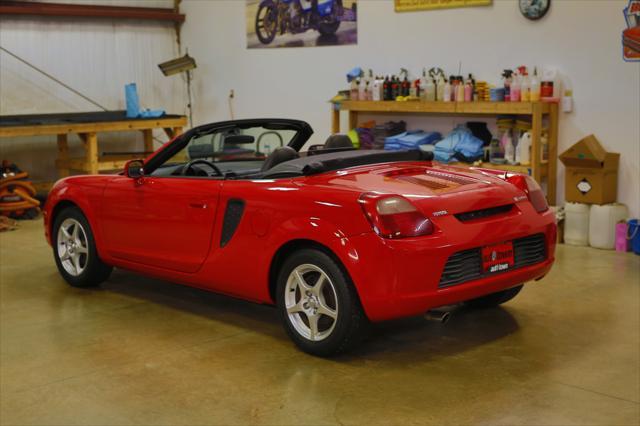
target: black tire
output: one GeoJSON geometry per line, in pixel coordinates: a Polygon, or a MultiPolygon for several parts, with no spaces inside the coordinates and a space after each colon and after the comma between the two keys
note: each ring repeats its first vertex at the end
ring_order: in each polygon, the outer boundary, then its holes
{"type": "Polygon", "coordinates": [[[334,35],[336,33],[341,23],[340,21],[336,21],[332,22],[320,22],[318,25],[318,30],[322,36],[334,35]]]}
{"type": "MultiPolygon", "coordinates": [[[[343,270],[330,256],[321,250],[311,249],[302,249],[291,255],[284,263],[278,274],[277,289],[277,302],[278,310],[286,332],[298,347],[305,352],[316,356],[327,357],[344,352],[358,344],[367,333],[369,322],[363,310],[357,293],[347,274],[343,270]],[[330,281],[323,287],[335,290],[335,300],[330,301],[335,305],[336,318],[333,327],[326,337],[319,341],[314,341],[300,333],[292,321],[286,306],[285,293],[293,290],[287,290],[287,284],[294,270],[298,270],[306,265],[310,265],[321,270],[330,281]]],[[[310,318],[303,312],[298,313],[300,319],[307,318],[307,326],[310,318]]],[[[298,291],[294,291],[294,298],[297,298],[298,291]]],[[[330,303],[323,297],[326,306],[330,303]]]]}
{"type": "Polygon", "coordinates": [[[112,271],[112,267],[102,262],[98,255],[93,234],[90,226],[86,218],[80,209],[76,207],[68,207],[63,210],[56,216],[52,231],[52,238],[54,258],[59,271],[62,276],[71,286],[78,287],[89,287],[96,286],[108,279],[112,271]],[[68,219],[74,220],[81,225],[85,237],[87,253],[84,259],[85,266],[83,271],[79,275],[74,275],[68,272],[64,265],[59,255],[58,242],[58,236],[61,225],[68,219]]]}
{"type": "Polygon", "coordinates": [[[522,289],[524,285],[520,285],[505,290],[494,293],[478,298],[469,300],[465,302],[465,305],[474,308],[488,308],[497,306],[507,302],[517,296],[522,289]]]}
{"type": "Polygon", "coordinates": [[[274,39],[277,33],[278,29],[277,23],[278,19],[277,14],[278,14],[276,6],[274,2],[270,0],[265,0],[260,3],[257,13],[256,12],[255,31],[256,35],[262,44],[270,44],[274,39]],[[274,21],[273,30],[268,33],[269,29],[264,26],[264,20],[268,17],[274,21]],[[265,10],[263,18],[260,18],[262,10],[265,10]],[[262,33],[263,29],[266,33],[262,33]]]}

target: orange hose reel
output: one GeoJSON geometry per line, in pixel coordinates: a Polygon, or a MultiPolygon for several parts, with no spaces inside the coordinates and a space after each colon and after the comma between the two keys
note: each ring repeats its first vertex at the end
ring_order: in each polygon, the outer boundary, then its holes
{"type": "Polygon", "coordinates": [[[35,198],[36,191],[31,182],[24,180],[20,180],[28,177],[26,171],[0,179],[0,215],[21,215],[27,210],[34,208],[39,210],[40,202],[35,198]]]}

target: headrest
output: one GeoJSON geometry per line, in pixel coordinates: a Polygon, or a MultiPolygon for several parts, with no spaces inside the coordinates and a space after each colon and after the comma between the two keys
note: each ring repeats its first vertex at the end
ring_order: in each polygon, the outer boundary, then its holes
{"type": "Polygon", "coordinates": [[[324,149],[341,148],[354,148],[353,142],[351,140],[347,135],[343,134],[336,134],[329,136],[324,145],[324,149]]]}

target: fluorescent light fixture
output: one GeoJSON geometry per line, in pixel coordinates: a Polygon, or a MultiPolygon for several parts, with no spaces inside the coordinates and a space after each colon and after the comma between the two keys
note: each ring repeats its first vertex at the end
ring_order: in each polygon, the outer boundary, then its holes
{"type": "Polygon", "coordinates": [[[190,57],[187,53],[182,57],[167,61],[157,65],[165,76],[169,76],[188,71],[195,69],[197,66],[194,58],[190,57]]]}

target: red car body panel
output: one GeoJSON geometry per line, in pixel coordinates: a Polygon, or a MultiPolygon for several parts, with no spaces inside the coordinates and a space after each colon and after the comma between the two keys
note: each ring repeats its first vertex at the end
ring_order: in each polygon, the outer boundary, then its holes
{"type": "Polygon", "coordinates": [[[120,175],[82,176],[63,179],[55,185],[45,206],[45,227],[49,243],[53,216],[61,202],[74,203],[84,212],[94,233],[99,255],[105,263],[144,274],[262,303],[274,303],[270,287],[270,271],[277,251],[291,241],[306,240],[324,246],[339,259],[355,285],[368,319],[378,321],[420,314],[432,308],[471,299],[540,278],[548,272],[554,260],[556,232],[555,218],[551,211],[537,213],[522,190],[489,171],[461,169],[428,162],[398,162],[357,167],[310,176],[277,179],[245,180],[200,179],[177,177],[147,177],[137,180],[120,175]],[[498,273],[446,288],[437,287],[448,257],[459,251],[512,240],[534,234],[545,234],[547,259],[541,263],[498,273]],[[430,235],[392,240],[377,236],[361,209],[358,198],[367,191],[400,194],[412,201],[437,229],[430,235]],[[220,244],[225,207],[230,199],[245,200],[245,211],[233,237],[223,248],[220,244]],[[508,213],[462,223],[453,214],[496,206],[514,203],[514,208],[508,213]]]}

